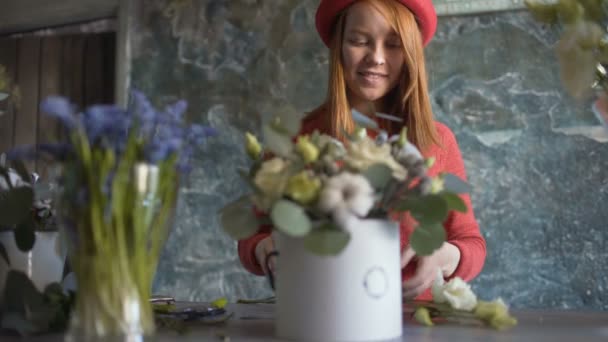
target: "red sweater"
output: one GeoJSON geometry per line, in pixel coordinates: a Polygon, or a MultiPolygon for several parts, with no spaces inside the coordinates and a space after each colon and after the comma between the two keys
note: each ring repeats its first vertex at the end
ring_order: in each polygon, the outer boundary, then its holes
{"type": "MultiPolygon", "coordinates": [[[[459,264],[451,277],[459,277],[467,281],[473,279],[482,269],[486,255],[486,243],[480,232],[471,204],[470,195],[462,195],[468,209],[466,213],[451,211],[443,225],[447,234],[447,241],[459,248],[461,255],[459,264]]],[[[425,158],[433,156],[437,159],[429,171],[431,177],[443,172],[451,173],[466,180],[466,174],[460,150],[452,131],[443,124],[436,122],[435,126],[443,148],[436,145],[431,146],[423,154],[425,158]]],[[[246,269],[257,275],[263,275],[263,272],[255,257],[255,249],[259,241],[270,235],[270,226],[262,226],[257,234],[238,242],[238,251],[241,262],[246,269]]],[[[400,224],[401,246],[402,251],[409,243],[409,237],[414,228],[414,223],[410,215],[405,215],[400,224]]],[[[314,116],[310,116],[304,120],[301,134],[309,134],[319,127],[319,121],[314,116]]],[[[411,263],[402,270],[403,281],[407,281],[414,275],[416,268],[415,263],[411,263]]],[[[430,300],[432,296],[429,289],[415,299],[430,300]]]]}

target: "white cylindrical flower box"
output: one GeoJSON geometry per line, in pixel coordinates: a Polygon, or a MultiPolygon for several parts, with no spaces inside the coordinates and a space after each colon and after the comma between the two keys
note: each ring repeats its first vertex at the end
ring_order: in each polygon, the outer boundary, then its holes
{"type": "Polygon", "coordinates": [[[0,260],[0,302],[4,289],[6,280],[9,270],[15,270],[23,272],[28,276],[39,291],[44,291],[45,287],[50,284],[56,282],[61,283],[66,256],[66,251],[63,245],[59,232],[55,231],[35,231],[36,239],[33,247],[29,252],[24,252],[19,249],[16,244],[13,230],[0,232],[0,242],[4,245],[10,264],[8,266],[2,257],[0,260]]]}
{"type": "Polygon", "coordinates": [[[376,341],[398,339],[402,333],[402,303],[399,226],[393,221],[369,219],[361,220],[352,217],[343,228],[351,234],[350,242],[339,255],[326,257],[315,255],[305,249],[302,238],[294,238],[275,232],[274,237],[279,254],[276,266],[276,335],[281,338],[303,341],[376,341]]]}

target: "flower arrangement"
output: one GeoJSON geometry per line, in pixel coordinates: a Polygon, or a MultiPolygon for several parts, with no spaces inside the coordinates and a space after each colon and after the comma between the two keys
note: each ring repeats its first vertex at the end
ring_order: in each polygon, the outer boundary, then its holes
{"type": "Polygon", "coordinates": [[[59,120],[70,138],[65,143],[40,145],[35,148],[22,148],[12,152],[12,156],[29,157],[33,155],[49,155],[63,165],[58,202],[58,217],[69,241],[69,262],[75,274],[78,288],[77,299],[71,321],[71,334],[76,339],[121,335],[148,335],[154,333],[154,321],[149,301],[152,281],[162,247],[167,235],[176,200],[180,174],[189,171],[189,160],[194,148],[215,132],[209,127],[186,124],[183,115],[186,109],[186,101],[178,101],[161,111],[156,109],[142,93],[133,91],[131,105],[126,109],[111,105],[94,105],[79,113],[67,99],[59,97],[48,97],[41,105],[42,111],[59,120]]]}
{"type": "Polygon", "coordinates": [[[266,145],[263,149],[256,137],[248,132],[245,136],[247,153],[253,162],[249,170],[243,170],[241,174],[253,191],[225,207],[221,213],[222,226],[229,235],[236,239],[246,238],[257,231],[260,221],[251,209],[252,202],[257,209],[270,214],[261,221],[271,219],[274,228],[290,236],[304,238],[304,244],[309,251],[319,255],[337,255],[349,242],[349,233],[340,227],[351,217],[389,219],[409,211],[419,224],[410,238],[411,245],[418,255],[428,255],[441,246],[445,239],[445,231],[442,224],[450,210],[467,211],[466,206],[458,194],[469,190],[468,184],[448,173],[432,178],[427,175],[427,170],[433,163],[432,159],[425,160],[419,150],[407,140],[406,127],[398,135],[390,136],[379,128],[376,123],[357,111],[352,114],[359,126],[344,143],[326,135],[316,132],[310,135],[296,136],[300,128],[299,121],[291,116],[280,114],[262,127],[266,145]],[[367,129],[378,134],[373,139],[368,136],[367,129]]]}
{"type": "Polygon", "coordinates": [[[562,81],[567,91],[575,98],[583,98],[589,95],[594,88],[606,93],[608,89],[608,74],[606,68],[608,61],[608,33],[606,29],[606,21],[608,17],[608,8],[606,2],[601,0],[562,0],[549,2],[538,0],[527,0],[526,4],[536,20],[552,24],[559,24],[564,28],[557,46],[557,55],[560,67],[560,73],[562,81]]]}

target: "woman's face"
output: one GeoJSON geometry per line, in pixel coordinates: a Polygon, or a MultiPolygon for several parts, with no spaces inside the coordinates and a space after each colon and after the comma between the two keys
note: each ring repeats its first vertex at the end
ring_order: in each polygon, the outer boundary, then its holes
{"type": "Polygon", "coordinates": [[[367,3],[359,2],[348,8],[342,45],[342,59],[349,100],[351,106],[367,112],[365,108],[370,102],[379,103],[384,96],[398,84],[404,65],[404,53],[400,37],[392,28],[381,13],[367,3]]]}

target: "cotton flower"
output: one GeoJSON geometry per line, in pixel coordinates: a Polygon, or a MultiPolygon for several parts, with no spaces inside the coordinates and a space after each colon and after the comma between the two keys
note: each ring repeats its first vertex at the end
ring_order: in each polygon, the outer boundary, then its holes
{"type": "Polygon", "coordinates": [[[441,271],[439,271],[436,279],[432,286],[432,290],[433,300],[437,303],[441,303],[448,302],[452,308],[460,310],[471,311],[477,306],[477,298],[471,289],[469,284],[468,284],[457,276],[445,284],[441,271]]]}
{"type": "Polygon", "coordinates": [[[289,178],[285,193],[298,202],[305,205],[311,203],[318,197],[321,186],[321,180],[313,176],[306,171],[303,171],[289,178]]]}
{"type": "Polygon", "coordinates": [[[374,194],[373,189],[365,177],[347,172],[344,172],[328,179],[320,195],[318,205],[320,210],[331,214],[335,216],[339,214],[342,218],[347,213],[353,214],[359,217],[365,217],[374,205],[374,194]]]}
{"type": "Polygon", "coordinates": [[[348,147],[348,153],[345,157],[345,162],[352,168],[358,171],[364,171],[373,165],[378,163],[387,165],[392,170],[394,179],[403,180],[407,177],[407,170],[394,159],[391,153],[391,146],[388,144],[378,146],[371,138],[366,136],[350,143],[348,147]]]}

